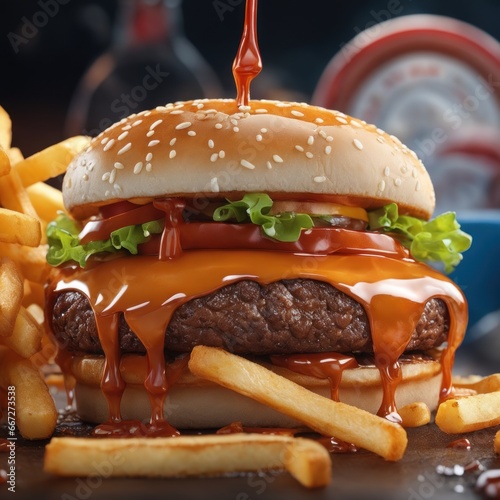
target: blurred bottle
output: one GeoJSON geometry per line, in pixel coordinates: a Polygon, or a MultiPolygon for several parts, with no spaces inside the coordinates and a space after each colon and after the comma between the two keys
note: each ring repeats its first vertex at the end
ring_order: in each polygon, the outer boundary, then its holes
{"type": "Polygon", "coordinates": [[[68,113],[66,131],[68,135],[84,134],[94,136],[115,122],[133,113],[170,102],[200,98],[221,96],[221,88],[217,77],[202,56],[183,34],[181,0],[121,0],[113,42],[109,50],[99,57],[86,72],[77,88],[68,113]]]}

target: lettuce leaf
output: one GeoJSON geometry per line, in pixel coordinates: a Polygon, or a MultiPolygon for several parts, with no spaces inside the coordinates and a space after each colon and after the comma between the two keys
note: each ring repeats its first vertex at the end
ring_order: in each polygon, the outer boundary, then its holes
{"type": "Polygon", "coordinates": [[[462,259],[461,253],[469,248],[472,240],[471,236],[461,230],[460,225],[457,221],[455,213],[451,212],[446,212],[429,221],[425,221],[417,218],[405,215],[399,215],[396,203],[392,203],[368,213],[370,230],[380,230],[391,233],[396,238],[409,250],[413,258],[420,261],[433,262],[443,262],[445,273],[451,273],[462,259]]]}
{"type": "Polygon", "coordinates": [[[261,226],[263,232],[269,237],[278,241],[287,242],[294,242],[298,240],[302,229],[308,229],[312,228],[314,224],[312,218],[306,214],[298,214],[290,212],[286,212],[275,215],[270,215],[269,212],[273,204],[272,200],[267,194],[259,193],[251,193],[245,195],[241,200],[232,202],[218,208],[214,212],[213,217],[214,221],[221,221],[236,220],[236,222],[243,222],[248,221],[261,226]]]}
{"type": "Polygon", "coordinates": [[[47,226],[48,250],[46,258],[48,263],[53,266],[57,266],[69,261],[73,261],[84,267],[91,256],[96,254],[117,252],[123,250],[135,255],[138,251],[137,247],[148,240],[151,234],[160,234],[163,229],[163,220],[152,221],[142,224],[127,226],[112,232],[109,239],[96,241],[81,245],[79,235],[82,229],[81,225],[61,212],[56,219],[47,226]]]}

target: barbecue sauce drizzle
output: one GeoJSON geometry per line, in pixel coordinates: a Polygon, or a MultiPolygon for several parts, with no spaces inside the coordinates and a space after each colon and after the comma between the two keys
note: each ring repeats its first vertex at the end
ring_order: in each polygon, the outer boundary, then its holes
{"type": "MultiPolygon", "coordinates": [[[[284,279],[305,278],[325,281],[362,304],[369,318],[373,342],[375,364],[380,371],[383,388],[383,397],[378,414],[395,421],[399,419],[394,401],[396,388],[401,378],[401,371],[398,359],[403,353],[428,300],[439,297],[447,304],[450,317],[448,344],[441,357],[443,377],[440,397],[444,400],[452,392],[451,373],[455,350],[462,341],[467,321],[467,308],[463,294],[451,280],[426,265],[412,260],[405,253],[388,256],[370,254],[365,250],[356,251],[339,244],[337,252],[329,255],[260,250],[255,240],[252,251],[232,249],[231,228],[219,234],[217,249],[183,250],[180,236],[187,225],[179,215],[183,202],[178,200],[166,200],[156,205],[169,213],[162,238],[170,243],[161,245],[163,256],[129,256],[94,264],[85,269],[69,266],[55,270],[47,289],[49,311],[57,293],[67,290],[77,290],[87,296],[95,314],[98,332],[106,360],[101,386],[109,405],[109,421],[95,430],[97,435],[137,433],[177,436],[177,431],[166,422],[163,412],[163,404],[170,385],[163,356],[165,331],[175,309],[189,300],[213,292],[226,285],[247,279],[266,284],[284,279]],[[147,350],[148,374],[144,384],[150,398],[152,415],[149,427],[138,426],[137,422],[124,422],[121,417],[120,402],[125,386],[120,370],[120,357],[118,337],[118,319],[121,312],[147,350]]],[[[337,399],[342,369],[354,366],[355,361],[336,352],[274,359],[277,363],[306,372],[310,375],[328,379],[332,384],[332,397],[337,399]]],[[[334,230],[333,234],[341,241],[344,230],[334,230]]],[[[269,240],[262,236],[264,249],[269,240]]]]}

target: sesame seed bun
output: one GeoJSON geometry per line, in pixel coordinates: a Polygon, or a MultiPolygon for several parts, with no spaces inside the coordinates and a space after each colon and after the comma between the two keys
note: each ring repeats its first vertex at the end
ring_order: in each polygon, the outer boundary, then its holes
{"type": "Polygon", "coordinates": [[[435,195],[430,177],[418,157],[397,139],[374,126],[341,113],[305,104],[274,101],[251,101],[248,107],[238,107],[235,100],[210,99],[175,103],[133,115],[117,123],[93,139],[88,148],[71,163],[64,178],[63,191],[65,207],[77,218],[85,218],[97,212],[99,207],[123,200],[143,203],[159,197],[225,198],[248,192],[266,192],[274,199],[325,201],[373,209],[389,202],[397,202],[401,212],[429,219],[435,207],[435,195]]]}

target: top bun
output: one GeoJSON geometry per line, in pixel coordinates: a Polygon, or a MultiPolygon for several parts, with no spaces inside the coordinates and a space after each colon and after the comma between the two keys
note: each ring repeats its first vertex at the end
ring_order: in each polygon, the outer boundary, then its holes
{"type": "Polygon", "coordinates": [[[142,203],[157,197],[224,198],[251,192],[267,192],[273,199],[326,201],[365,208],[375,208],[390,202],[397,202],[401,212],[429,219],[435,207],[435,197],[431,179],[418,157],[396,138],[371,125],[339,112],[301,103],[260,100],[239,107],[234,99],[204,99],[170,104],[129,116],[104,131],[92,140],[88,148],[75,158],[68,168],[63,185],[63,195],[66,208],[77,218],[85,218],[97,212],[99,207],[125,199],[142,203]]]}

